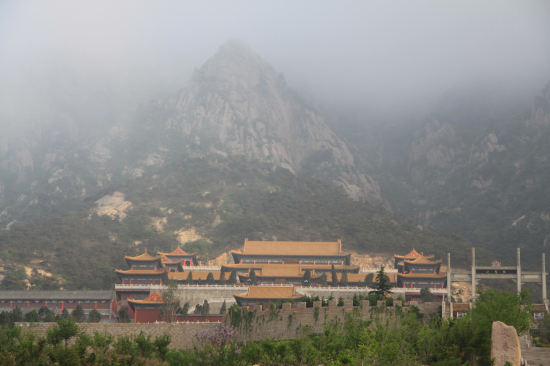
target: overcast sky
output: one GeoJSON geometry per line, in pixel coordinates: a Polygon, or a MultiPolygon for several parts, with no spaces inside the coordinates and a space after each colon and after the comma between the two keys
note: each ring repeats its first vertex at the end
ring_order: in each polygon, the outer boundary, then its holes
{"type": "Polygon", "coordinates": [[[310,93],[321,100],[346,101],[390,106],[396,103],[407,104],[424,97],[434,97],[448,89],[477,80],[494,80],[511,90],[538,92],[550,79],[550,1],[279,1],[96,1],[0,1],[0,105],[2,118],[9,118],[29,110],[29,105],[37,102],[47,105],[49,97],[59,88],[76,94],[97,93],[115,97],[121,93],[127,98],[145,99],[184,87],[195,68],[199,68],[228,38],[244,41],[283,74],[290,85],[310,93]]]}

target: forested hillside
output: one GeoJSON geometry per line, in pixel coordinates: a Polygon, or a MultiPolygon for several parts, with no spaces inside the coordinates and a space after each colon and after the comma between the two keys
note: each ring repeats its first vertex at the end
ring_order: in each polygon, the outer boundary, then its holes
{"type": "MultiPolygon", "coordinates": [[[[198,252],[200,261],[211,259],[228,250],[241,247],[245,237],[254,240],[335,240],[341,238],[345,249],[390,255],[407,252],[414,248],[444,258],[447,252],[452,252],[453,264],[466,266],[469,262],[470,244],[455,236],[418,228],[404,219],[368,202],[354,201],[339,191],[311,178],[297,176],[282,168],[273,170],[262,168],[263,164],[219,157],[213,158],[188,159],[156,169],[138,179],[130,179],[88,199],[75,210],[62,215],[27,224],[12,227],[10,231],[0,231],[0,254],[6,275],[1,288],[25,288],[23,265],[35,269],[30,276],[30,283],[36,288],[98,289],[111,287],[116,280],[113,268],[126,268],[123,256],[141,253],[145,247],[151,252],[173,250],[178,244],[175,231],[193,228],[203,238],[184,245],[184,250],[198,252]],[[122,192],[133,205],[123,220],[91,213],[96,199],[115,191],[122,192]],[[52,273],[52,278],[41,275],[38,270],[52,273]],[[160,220],[163,224],[154,228],[152,223],[160,220]]],[[[488,257],[482,250],[481,258],[488,257]]]]}

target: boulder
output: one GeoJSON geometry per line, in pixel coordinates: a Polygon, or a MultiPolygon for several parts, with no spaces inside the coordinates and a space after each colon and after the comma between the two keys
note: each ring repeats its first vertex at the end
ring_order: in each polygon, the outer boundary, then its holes
{"type": "Polygon", "coordinates": [[[494,366],[503,366],[506,362],[510,362],[513,366],[520,366],[521,360],[521,350],[519,340],[515,328],[507,325],[501,322],[493,322],[491,338],[491,358],[494,358],[494,366]]]}

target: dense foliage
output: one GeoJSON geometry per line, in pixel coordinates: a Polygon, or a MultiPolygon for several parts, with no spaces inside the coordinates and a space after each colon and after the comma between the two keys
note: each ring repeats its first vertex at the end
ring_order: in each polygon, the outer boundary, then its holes
{"type": "MultiPolygon", "coordinates": [[[[75,210],[62,215],[27,224],[12,227],[10,231],[0,231],[0,257],[6,273],[1,289],[27,289],[26,276],[20,265],[35,265],[55,276],[49,277],[38,274],[30,276],[30,285],[35,289],[54,289],[62,286],[67,289],[109,289],[117,281],[114,268],[127,269],[123,255],[135,255],[143,251],[142,247],[147,247],[150,253],[173,250],[178,244],[174,234],[174,230],[194,228],[207,240],[199,240],[186,245],[186,250],[197,252],[200,260],[211,259],[224,251],[241,247],[245,237],[254,240],[299,240],[314,241],[342,239],[344,249],[362,252],[392,254],[409,252],[413,247],[441,258],[451,251],[454,265],[468,264],[470,246],[466,241],[451,235],[420,229],[398,216],[367,202],[353,201],[342,193],[314,179],[294,175],[285,169],[267,170],[260,164],[220,157],[208,159],[186,159],[153,171],[139,180],[129,180],[91,197],[75,210]],[[105,216],[90,215],[93,201],[116,190],[125,193],[134,206],[121,221],[105,216]],[[165,232],[160,232],[151,227],[152,217],[166,216],[165,232]],[[133,242],[142,242],[140,247],[133,242]]],[[[478,251],[481,258],[485,253],[478,251]]]]}
{"type": "Polygon", "coordinates": [[[199,332],[196,336],[198,342],[194,348],[186,350],[169,350],[170,337],[166,335],[154,339],[142,333],[136,337],[120,337],[116,340],[111,336],[95,332],[93,336],[82,333],[72,318],[59,319],[58,324],[48,330],[46,339],[37,339],[30,329],[29,333],[18,327],[12,328],[4,326],[0,329],[0,364],[8,366],[15,365],[141,365],[145,364],[194,365],[301,365],[305,364],[314,365],[460,365],[474,363],[482,366],[492,364],[489,357],[491,325],[493,321],[502,321],[515,327],[520,334],[529,330],[529,306],[524,301],[526,293],[519,295],[489,291],[481,294],[476,307],[465,318],[445,320],[438,316],[427,320],[420,319],[415,311],[397,312],[392,316],[374,311],[372,319],[362,320],[358,311],[348,313],[343,323],[324,323],[324,333],[314,335],[309,327],[301,327],[301,335],[298,339],[280,340],[267,339],[257,342],[237,342],[237,329],[223,325],[211,332],[199,332]]]}

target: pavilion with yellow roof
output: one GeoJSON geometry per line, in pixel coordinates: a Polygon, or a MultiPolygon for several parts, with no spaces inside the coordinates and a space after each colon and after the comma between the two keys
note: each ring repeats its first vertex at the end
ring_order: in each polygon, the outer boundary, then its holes
{"type": "Polygon", "coordinates": [[[289,302],[293,305],[295,305],[307,296],[305,295],[297,294],[295,286],[284,286],[280,287],[264,286],[248,286],[248,293],[244,294],[238,294],[236,293],[233,295],[236,301],[239,306],[264,305],[271,303],[276,303],[289,302]]]}
{"type": "Polygon", "coordinates": [[[164,263],[166,268],[173,268],[175,263],[181,263],[182,267],[191,267],[199,265],[196,253],[187,253],[178,246],[175,250],[169,253],[160,252],[158,253],[161,258],[163,263],[164,263]]]}

